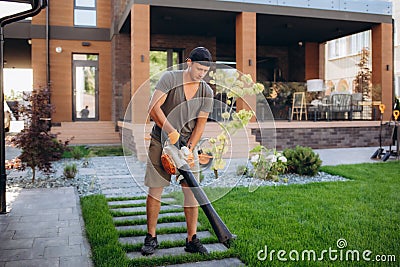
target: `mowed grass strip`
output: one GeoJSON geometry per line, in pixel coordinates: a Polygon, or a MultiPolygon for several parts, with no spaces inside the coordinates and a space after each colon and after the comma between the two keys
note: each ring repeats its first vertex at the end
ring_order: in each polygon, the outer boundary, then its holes
{"type": "MultiPolygon", "coordinates": [[[[118,233],[119,237],[123,237],[140,236],[145,236],[147,232],[148,231],[136,229],[131,229],[129,230],[122,230],[118,231],[118,233]]],[[[186,233],[187,231],[186,227],[174,227],[170,228],[163,228],[157,229],[157,233],[158,235],[165,234],[182,233],[186,233]]],[[[199,225],[197,228],[198,231],[207,231],[209,228],[206,226],[199,225]]]]}
{"type": "Polygon", "coordinates": [[[136,197],[111,197],[107,198],[107,201],[111,202],[118,201],[136,200],[145,200],[146,198],[146,196],[140,196],[136,197]]]}
{"type": "MultiPolygon", "coordinates": [[[[144,211],[139,211],[127,212],[110,210],[110,215],[111,213],[112,217],[118,217],[133,216],[140,215],[144,215],[147,213],[144,211]]],[[[169,213],[178,212],[182,212],[183,210],[183,208],[175,208],[177,209],[161,210],[160,210],[159,214],[169,213]]]]}
{"type": "MultiPolygon", "coordinates": [[[[118,221],[114,221],[115,226],[119,226],[138,225],[143,225],[147,223],[147,219],[140,219],[136,220],[128,220],[118,221]]],[[[172,216],[168,217],[163,217],[158,219],[158,223],[162,223],[179,222],[183,222],[185,221],[185,217],[183,216],[172,216]]]]}

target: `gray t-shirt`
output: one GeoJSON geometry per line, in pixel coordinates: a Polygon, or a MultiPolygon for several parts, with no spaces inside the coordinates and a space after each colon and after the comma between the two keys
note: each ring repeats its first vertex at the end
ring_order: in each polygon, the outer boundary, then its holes
{"type": "MultiPolygon", "coordinates": [[[[178,70],[174,71],[169,71],[164,73],[156,85],[156,90],[159,90],[167,94],[166,100],[161,107],[168,120],[171,124],[181,135],[187,142],[196,124],[197,118],[200,111],[211,113],[213,109],[213,92],[210,86],[204,81],[200,82],[198,90],[192,99],[186,101],[183,85],[183,70],[178,70]]],[[[152,137],[160,141],[161,139],[161,129],[155,124],[151,132],[152,137]]]]}

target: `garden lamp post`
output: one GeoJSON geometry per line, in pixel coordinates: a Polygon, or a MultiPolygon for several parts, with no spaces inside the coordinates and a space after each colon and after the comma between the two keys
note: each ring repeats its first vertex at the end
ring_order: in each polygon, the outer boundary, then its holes
{"type": "Polygon", "coordinates": [[[10,2],[18,2],[27,3],[31,4],[31,9],[11,15],[0,18],[0,153],[1,157],[0,178],[0,214],[6,213],[6,180],[5,157],[5,140],[4,117],[4,71],[3,73],[4,65],[4,26],[11,23],[30,17],[37,15],[41,10],[45,8],[47,4],[47,0],[4,0],[10,2]]]}

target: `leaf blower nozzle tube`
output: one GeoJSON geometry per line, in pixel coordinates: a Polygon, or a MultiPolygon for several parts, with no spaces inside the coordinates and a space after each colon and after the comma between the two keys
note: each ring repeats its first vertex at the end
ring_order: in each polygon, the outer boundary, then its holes
{"type": "Polygon", "coordinates": [[[190,170],[190,167],[186,164],[178,169],[180,174],[184,177],[186,182],[189,186],[200,206],[204,212],[208,219],[214,231],[218,238],[219,242],[224,244],[228,249],[230,245],[230,241],[235,240],[236,236],[232,234],[217,213],[211,204],[208,198],[190,170]]]}

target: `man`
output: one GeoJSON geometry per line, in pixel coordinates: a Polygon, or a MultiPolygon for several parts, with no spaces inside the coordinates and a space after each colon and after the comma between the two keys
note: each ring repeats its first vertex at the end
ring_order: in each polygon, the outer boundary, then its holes
{"type": "MultiPolygon", "coordinates": [[[[164,140],[163,136],[168,136],[170,143],[175,144],[181,139],[185,141],[191,153],[201,137],[209,114],[213,107],[213,91],[203,79],[209,70],[212,59],[210,52],[205,47],[196,47],[190,54],[187,60],[187,68],[183,70],[169,71],[165,72],[157,84],[149,106],[149,113],[155,124],[152,130],[145,179],[145,185],[149,187],[146,203],[147,223],[147,234],[141,251],[143,255],[153,254],[158,245],[156,233],[156,227],[161,204],[161,196],[164,187],[170,184],[171,176],[163,168],[161,162],[162,147],[164,140]]],[[[185,251],[195,253],[208,254],[207,250],[196,236],[198,215],[198,206],[193,194],[185,181],[181,180],[181,184],[184,195],[184,210],[187,227],[187,235],[185,251]]]]}
{"type": "Polygon", "coordinates": [[[88,118],[89,114],[88,106],[84,106],[86,107],[80,111],[81,118],[88,118]]]}

